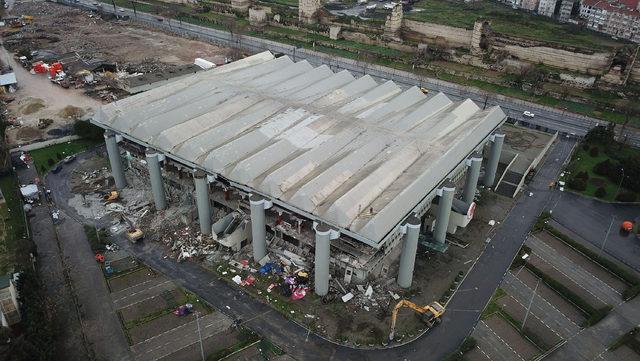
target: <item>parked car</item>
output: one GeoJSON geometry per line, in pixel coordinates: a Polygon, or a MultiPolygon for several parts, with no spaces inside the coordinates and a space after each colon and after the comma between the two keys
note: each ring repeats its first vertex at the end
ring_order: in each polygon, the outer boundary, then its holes
{"type": "Polygon", "coordinates": [[[523,114],[525,117],[533,118],[535,115],[535,114],[529,111],[524,111],[523,114]]]}
{"type": "Polygon", "coordinates": [[[75,155],[71,155],[69,156],[68,156],[63,159],[64,163],[71,163],[74,159],[75,161],[76,156],[75,155]]]}

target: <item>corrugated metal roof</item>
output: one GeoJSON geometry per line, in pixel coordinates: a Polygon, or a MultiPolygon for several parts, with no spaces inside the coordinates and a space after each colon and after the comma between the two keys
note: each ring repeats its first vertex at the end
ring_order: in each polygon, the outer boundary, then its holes
{"type": "Polygon", "coordinates": [[[292,205],[340,227],[348,229],[377,243],[391,230],[470,153],[491,132],[505,120],[505,114],[496,106],[483,111],[470,100],[454,102],[441,93],[429,98],[415,87],[404,90],[391,81],[380,84],[367,75],[357,79],[346,70],[335,74],[326,66],[314,67],[305,61],[294,62],[286,56],[277,58],[266,52],[103,106],[97,113],[93,121],[138,139],[158,149],[194,163],[209,171],[292,205]]]}

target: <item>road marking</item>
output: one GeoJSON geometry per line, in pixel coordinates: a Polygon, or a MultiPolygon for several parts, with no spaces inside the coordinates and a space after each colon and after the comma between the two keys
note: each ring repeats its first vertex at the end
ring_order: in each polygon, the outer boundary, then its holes
{"type": "Polygon", "coordinates": [[[588,289],[584,287],[581,283],[575,280],[556,267],[556,266],[542,257],[538,253],[534,252],[533,252],[538,258],[550,266],[575,284],[580,288],[581,288],[601,302],[605,305],[609,304],[609,303],[603,300],[588,289]]]}
{"type": "Polygon", "coordinates": [[[480,322],[488,329],[488,330],[492,332],[495,337],[500,341],[510,350],[522,361],[525,361],[523,357],[516,352],[508,343],[497,334],[483,321],[480,322]]]}
{"type": "MultiPolygon", "coordinates": [[[[577,264],[565,256],[560,254],[556,255],[556,256],[564,259],[572,265],[574,265],[577,269],[582,270],[585,274],[589,275],[599,282],[600,282],[617,294],[621,296],[622,294],[608,284],[591,273],[578,264],[577,264]]],[[[548,247],[550,251],[553,255],[559,252],[544,241],[534,236],[529,239],[534,239],[536,240],[531,242],[536,243],[541,243],[542,246],[548,247]]],[[[588,262],[594,262],[588,259],[587,259],[588,262]]]]}
{"type": "Polygon", "coordinates": [[[485,356],[488,360],[493,361],[491,357],[479,346],[476,346],[477,348],[481,353],[481,354],[485,356]]]}
{"type": "MultiPolygon", "coordinates": [[[[536,296],[545,302],[545,303],[556,311],[564,317],[570,322],[578,328],[582,328],[577,324],[570,318],[552,304],[541,295],[537,294],[536,296]]],[[[531,292],[533,292],[533,290],[521,280],[517,277],[516,277],[510,272],[509,271],[509,275],[519,282],[522,286],[526,288],[531,292]]]]}
{"type": "MultiPolygon", "coordinates": [[[[113,300],[114,303],[119,302],[123,300],[152,289],[155,288],[159,287],[167,283],[172,283],[172,281],[171,280],[167,280],[163,282],[136,292],[130,294],[113,300]]],[[[149,280],[140,284],[126,288],[117,292],[119,293],[130,289],[141,285],[145,283],[155,281],[153,280],[149,280]]]]}
{"type": "MultiPolygon", "coordinates": [[[[534,318],[538,320],[552,332],[557,336],[562,339],[564,339],[561,335],[552,328],[543,320],[537,316],[533,310],[530,313],[534,318]]],[[[518,304],[524,308],[522,309],[526,309],[526,307],[520,302],[511,295],[509,295],[509,298],[513,300],[518,304]]]]}

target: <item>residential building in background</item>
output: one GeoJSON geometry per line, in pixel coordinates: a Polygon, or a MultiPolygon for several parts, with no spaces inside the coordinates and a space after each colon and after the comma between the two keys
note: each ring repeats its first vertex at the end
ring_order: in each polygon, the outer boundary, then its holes
{"type": "Polygon", "coordinates": [[[572,10],[574,5],[574,0],[562,0],[559,13],[558,20],[562,22],[569,22],[571,19],[572,10]]]}
{"type": "Polygon", "coordinates": [[[18,293],[15,286],[15,282],[17,281],[17,274],[8,274],[0,277],[0,323],[2,327],[10,327],[20,322],[21,318],[19,310],[18,297],[18,293]]]}
{"type": "Polygon", "coordinates": [[[533,11],[537,9],[538,5],[538,0],[522,0],[520,8],[526,10],[533,11]]]}
{"type": "Polygon", "coordinates": [[[639,0],[624,0],[616,1],[594,0],[583,0],[580,9],[580,17],[586,20],[586,26],[590,29],[597,31],[603,32],[612,36],[629,40],[640,44],[640,7],[639,0]]]}
{"type": "Polygon", "coordinates": [[[538,10],[538,14],[541,15],[549,17],[553,17],[554,15],[555,10],[557,2],[557,0],[540,0],[538,10]]]}

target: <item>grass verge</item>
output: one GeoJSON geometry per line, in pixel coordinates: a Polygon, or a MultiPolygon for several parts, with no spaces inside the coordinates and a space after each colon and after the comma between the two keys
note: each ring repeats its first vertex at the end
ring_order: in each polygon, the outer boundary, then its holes
{"type": "Polygon", "coordinates": [[[33,160],[35,166],[40,175],[43,175],[50,171],[55,165],[57,163],[67,156],[79,153],[96,145],[98,142],[94,140],[80,139],[79,140],[53,145],[29,152],[33,160]]]}
{"type": "Polygon", "coordinates": [[[11,173],[6,175],[0,176],[0,187],[6,203],[0,204],[0,274],[4,274],[14,269],[17,264],[25,264],[28,260],[29,248],[30,243],[27,237],[27,226],[25,219],[22,200],[19,191],[19,184],[15,174],[11,173]]]}

